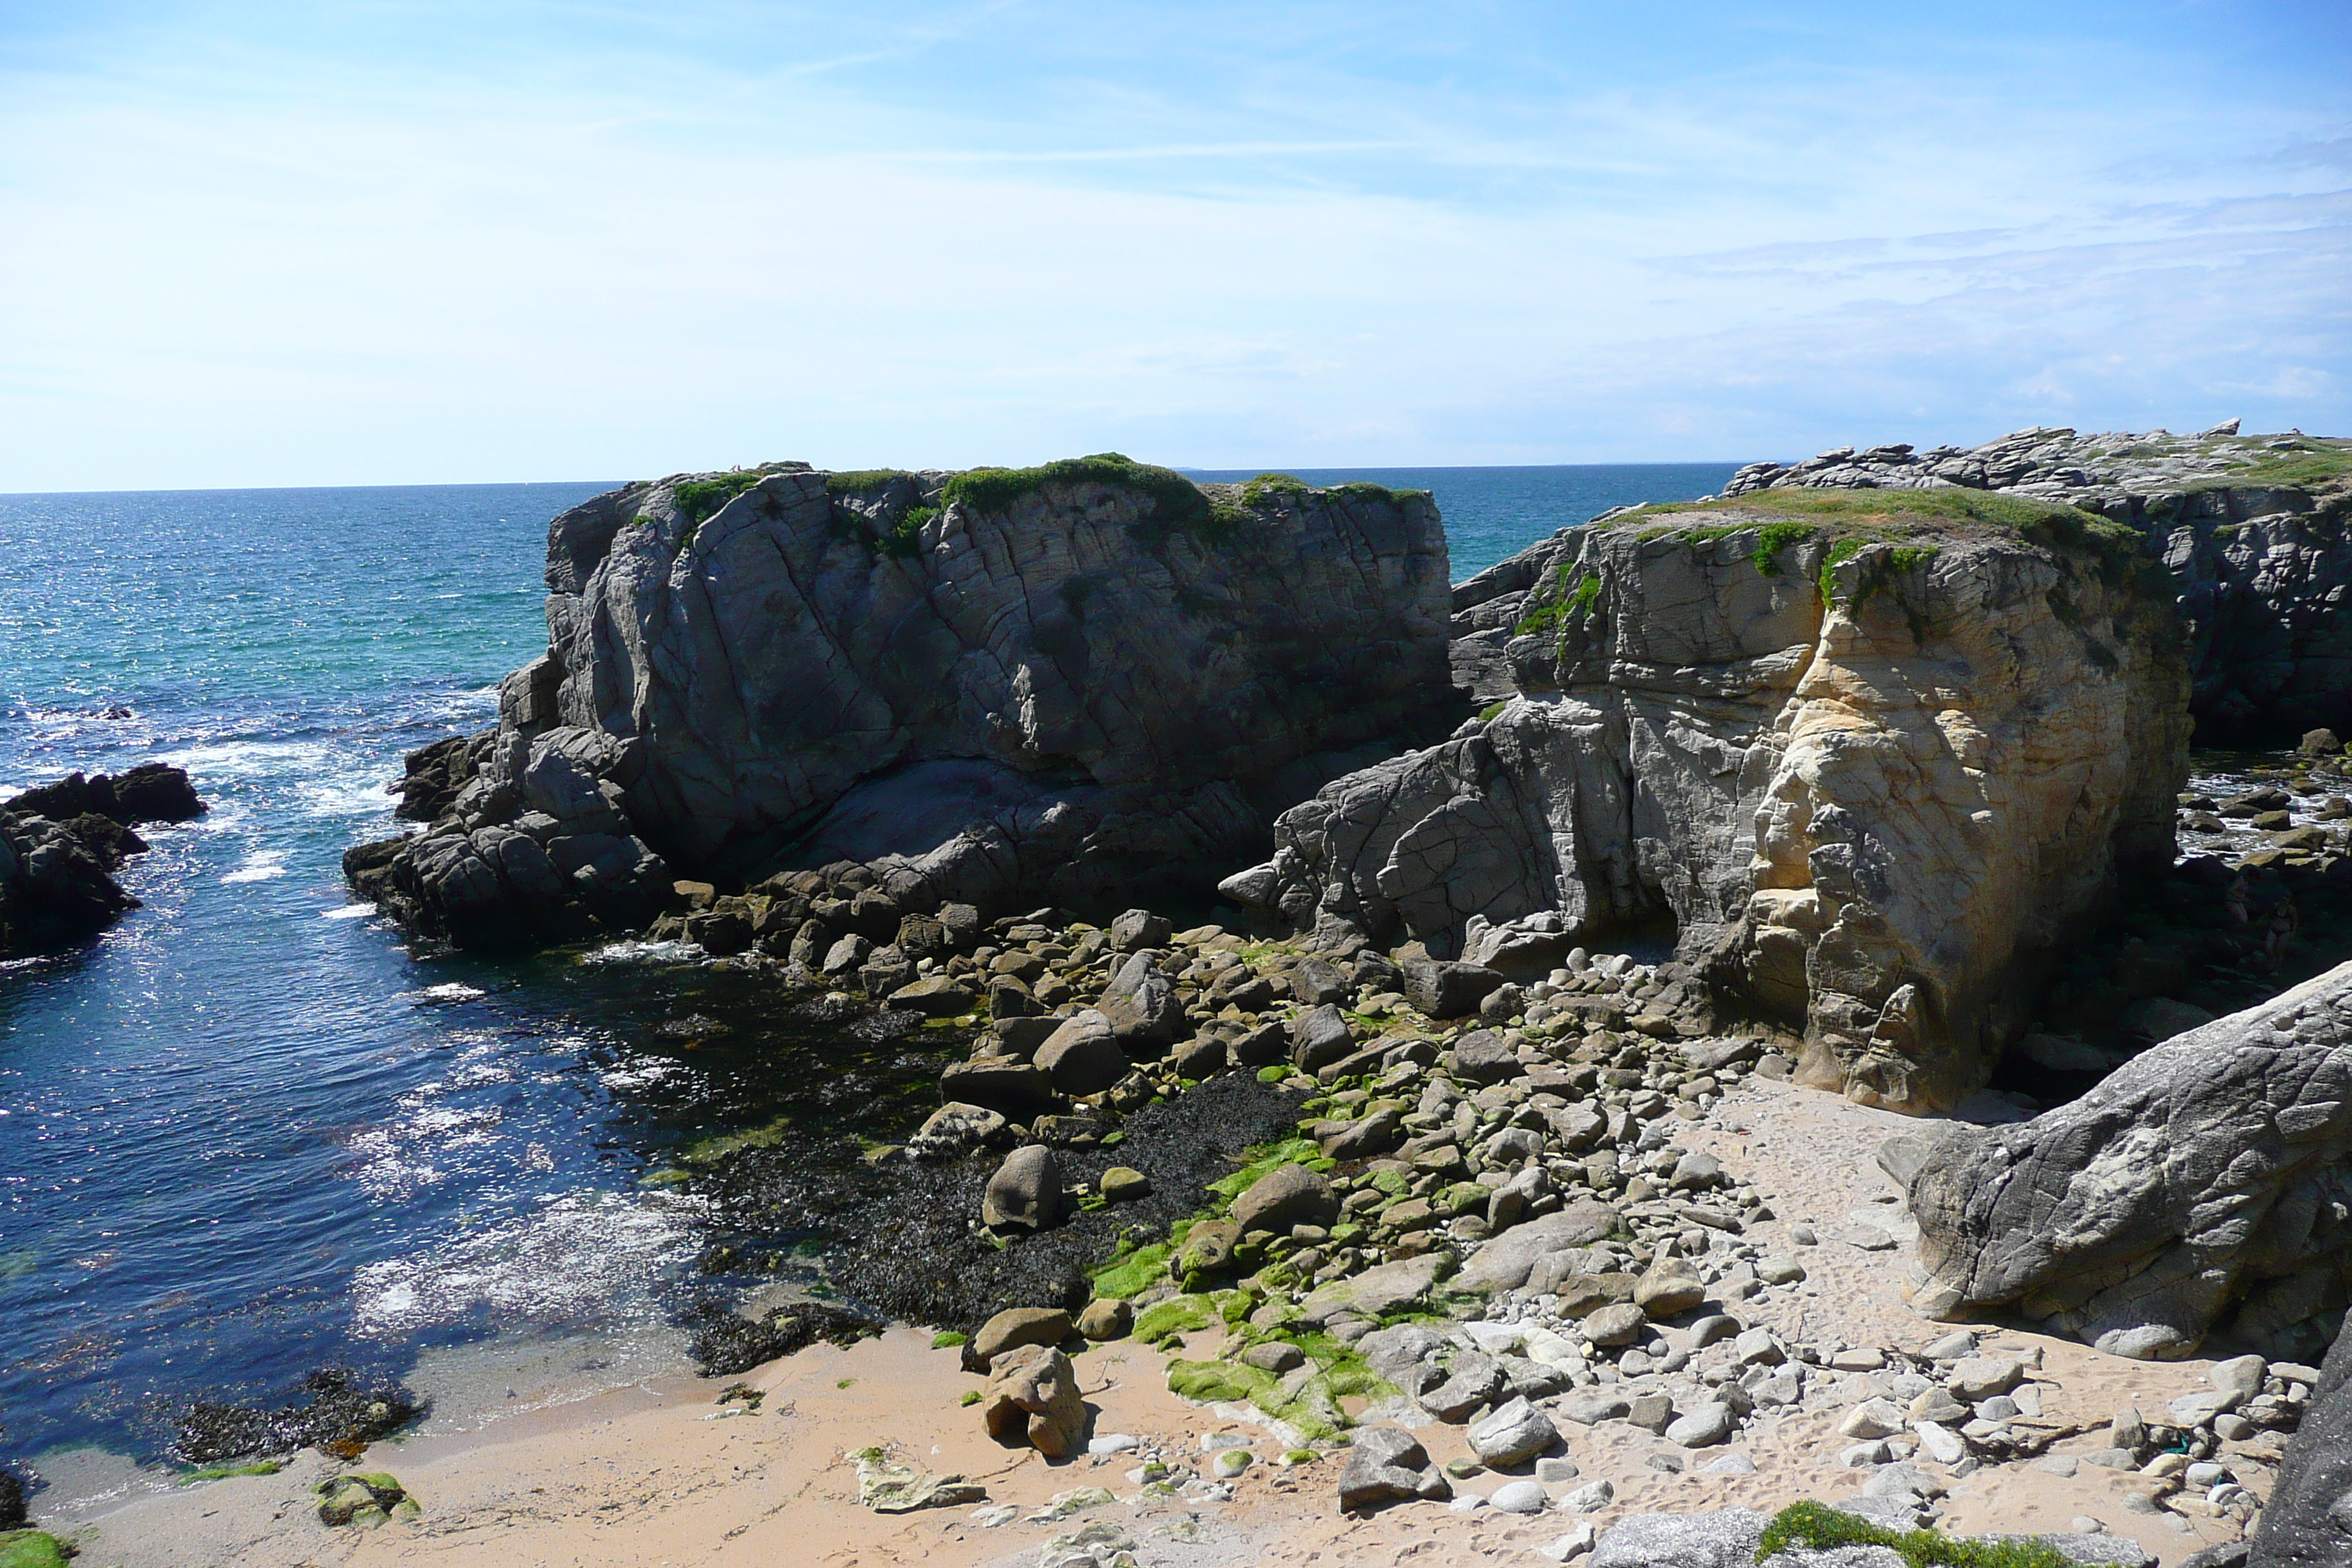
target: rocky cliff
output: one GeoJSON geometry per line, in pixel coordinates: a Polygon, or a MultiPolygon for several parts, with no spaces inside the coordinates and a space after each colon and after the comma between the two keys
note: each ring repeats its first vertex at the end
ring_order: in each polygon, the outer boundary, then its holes
{"type": "Polygon", "coordinates": [[[1916,493],[1888,498],[1772,496],[1644,510],[1565,531],[1456,590],[1457,615],[1487,633],[1513,691],[1446,742],[1338,780],[1279,819],[1275,859],[1227,880],[1226,894],[1288,918],[1486,959],[1670,916],[1679,958],[1703,974],[1718,998],[1804,1029],[1806,1080],[1911,1111],[1947,1108],[1981,1082],[2024,1017],[2020,992],[2066,923],[2114,892],[2120,871],[2168,863],[2188,731],[2185,660],[2168,583],[2128,530],[2036,500],[1916,493]]]}
{"type": "Polygon", "coordinates": [[[1021,471],[824,473],[795,464],[630,485],[562,514],[549,529],[549,652],[504,684],[499,731],[479,765],[454,752],[415,793],[436,805],[451,763],[472,774],[424,837],[353,852],[353,878],[412,924],[467,941],[630,922],[660,900],[679,870],[727,880],[851,860],[878,867],[901,908],[1090,899],[1204,881],[1213,867],[1261,851],[1272,815],[1328,779],[1446,721],[1447,552],[1430,498],[1360,485],[1319,491],[1280,477],[1205,491],[1175,474],[1107,455],[1021,471]]]}
{"type": "Polygon", "coordinates": [[[1795,464],[1759,463],[1745,468],[1726,486],[1726,496],[1792,489],[1973,489],[2061,502],[2130,526],[2145,534],[2175,578],[2190,648],[2193,710],[2204,743],[2291,739],[2318,726],[2344,729],[2352,720],[2352,618],[2344,599],[2352,577],[2352,440],[2241,434],[2233,421],[2193,436],[2077,433],[2068,428],[2031,428],[1979,447],[1840,448],[1795,464]]]}

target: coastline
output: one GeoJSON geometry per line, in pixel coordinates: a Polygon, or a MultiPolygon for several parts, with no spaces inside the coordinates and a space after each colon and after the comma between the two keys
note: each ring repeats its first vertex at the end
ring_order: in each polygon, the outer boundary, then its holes
{"type": "MultiPolygon", "coordinates": [[[[1073,1358],[1097,1437],[1119,1432],[1140,1439],[1138,1452],[1058,1463],[991,1441],[958,1394],[981,1383],[920,1331],[901,1327],[846,1349],[818,1343],[740,1380],[765,1395],[757,1413],[716,1401],[733,1380],[667,1375],[464,1428],[447,1405],[411,1435],[373,1445],[352,1468],[391,1471],[424,1505],[422,1519],[370,1531],[327,1529],[314,1518],[311,1488],[331,1468],[309,1451],[277,1474],[176,1487],[53,1521],[81,1542],[87,1562],[139,1568],[235,1563],[258,1568],[352,1563],[951,1564],[1034,1563],[1044,1544],[1096,1524],[1135,1544],[1142,1560],[1201,1568],[1245,1563],[1398,1563],[1426,1552],[1525,1562],[1587,1519],[1603,1528],[1633,1514],[1853,1498],[1869,1471],[1842,1468],[1837,1425],[1856,1389],[1832,1389],[1675,1474],[1650,1466],[1668,1446],[1621,1421],[1566,1429],[1577,1479],[1547,1484],[1554,1510],[1527,1516],[1411,1502],[1364,1517],[1340,1513],[1332,1489],[1344,1452],[1290,1468],[1256,1413],[1192,1405],[1166,1391],[1165,1354],[1130,1340],[1090,1346],[1073,1358]],[[958,1471],[987,1487],[987,1502],[886,1516],[859,1506],[854,1449],[887,1442],[898,1461],[932,1473],[958,1471]],[[1201,1439],[1216,1433],[1247,1435],[1256,1459],[1219,1498],[1201,1439]],[[1154,1497],[1129,1476],[1153,1448],[1202,1482],[1154,1497]],[[1589,1516],[1559,1512],[1558,1499],[1598,1478],[1612,1482],[1614,1501],[1589,1516]],[[1060,1493],[1103,1487],[1116,1500],[1032,1523],[1060,1493]],[[1703,1463],[1735,1454],[1756,1466],[1752,1473],[1707,1473],[1703,1463]],[[981,1517],[1007,1504],[1018,1513],[992,1527],[981,1517]]],[[[1847,1241],[1854,1211],[1884,1210],[1890,1187],[1869,1160],[1878,1142],[1908,1120],[1784,1084],[1750,1078],[1690,1131],[1696,1142],[1753,1179],[1786,1228],[1811,1223],[1820,1244],[1800,1249],[1809,1279],[1753,1300],[1741,1318],[1782,1334],[1917,1351],[1951,1331],[1908,1311],[1896,1255],[1847,1241]]],[[[2068,1340],[1984,1324],[1987,1347],[2036,1360],[2045,1426],[2070,1428],[2042,1459],[1952,1479],[1942,1526],[1948,1532],[2064,1531],[2087,1516],[2172,1564],[2239,1531],[2236,1522],[2135,1510],[2150,1484],[2138,1471],[2051,1464],[2105,1446],[2104,1424],[2125,1405],[2153,1412],[2205,1384],[2212,1361],[2126,1362],[2068,1340]]],[[[1430,1422],[1412,1427],[1438,1463],[1468,1457],[1464,1427],[1430,1422]]],[[[1513,1476],[1486,1471],[1456,1481],[1458,1493],[1485,1496],[1513,1476]]],[[[1219,1334],[1188,1334],[1182,1356],[1209,1354],[1219,1334]]],[[[2247,1464],[2246,1485],[2266,1497],[2268,1479],[2247,1464]]],[[[2000,1114],[1990,1098],[1970,1112],[2000,1114]]]]}

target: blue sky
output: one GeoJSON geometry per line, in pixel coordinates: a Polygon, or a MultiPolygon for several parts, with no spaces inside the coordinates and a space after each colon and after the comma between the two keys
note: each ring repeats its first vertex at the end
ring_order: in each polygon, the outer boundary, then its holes
{"type": "Polygon", "coordinates": [[[0,490],[618,477],[791,457],[835,467],[1021,462],[1101,448],[1204,468],[1787,458],[1838,443],[1975,441],[2025,425],[2191,429],[2238,414],[2253,428],[2352,429],[2352,5],[1862,5],[905,4],[325,3],[0,4],[0,490]]]}

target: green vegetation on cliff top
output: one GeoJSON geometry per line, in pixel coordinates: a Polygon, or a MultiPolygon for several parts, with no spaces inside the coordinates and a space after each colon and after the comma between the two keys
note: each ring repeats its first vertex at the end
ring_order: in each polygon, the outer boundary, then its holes
{"type": "Polygon", "coordinates": [[[1611,527],[1637,526],[1681,517],[1735,517],[1742,521],[1707,530],[1710,537],[1720,537],[1745,528],[1801,519],[1835,534],[1868,527],[1895,530],[1964,529],[1971,525],[2018,531],[2063,516],[2091,526],[2105,521],[2074,508],[2028,497],[1955,487],[1927,489],[1769,489],[1716,500],[1654,504],[1612,520],[1611,527]]]}
{"type": "Polygon", "coordinates": [[[1640,529],[1643,541],[1675,536],[1697,543],[1757,530],[1762,541],[1754,553],[1759,569],[1776,574],[1780,552],[1813,536],[1836,542],[1823,573],[1868,543],[1920,541],[1893,563],[1901,570],[1932,558],[1925,541],[1992,531],[2043,547],[2084,552],[2098,557],[2105,574],[2118,578],[2137,563],[2159,566],[2147,553],[2147,537],[2137,528],[2073,507],[2021,496],[1958,488],[1917,490],[1772,489],[1717,500],[1655,504],[1612,519],[1605,527],[1640,529]]]}
{"type": "Polygon", "coordinates": [[[2244,465],[2224,475],[2198,477],[2179,487],[2186,494],[2233,487],[2313,488],[2352,476],[2352,437],[2289,437],[2294,446],[2248,455],[2244,465]]]}

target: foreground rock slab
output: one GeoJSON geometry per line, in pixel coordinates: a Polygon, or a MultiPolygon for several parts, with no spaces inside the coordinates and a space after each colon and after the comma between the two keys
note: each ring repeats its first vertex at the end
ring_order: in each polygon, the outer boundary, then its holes
{"type": "Polygon", "coordinates": [[[2216,1329],[2284,1360],[2315,1351],[2335,1328],[2314,1319],[2331,1306],[2340,1314],[2344,1273],[2352,1261],[2352,1226],[2339,1216],[2346,1159],[2352,1152],[2352,963],[2344,964],[2260,1005],[2180,1035],[2135,1058],[2081,1099],[2022,1123],[1891,1142],[1881,1161],[1907,1187],[1927,1277],[1912,1303],[1925,1316],[1948,1317],[2009,1305],[2119,1355],[2168,1358],[2189,1355],[2216,1329]]]}

